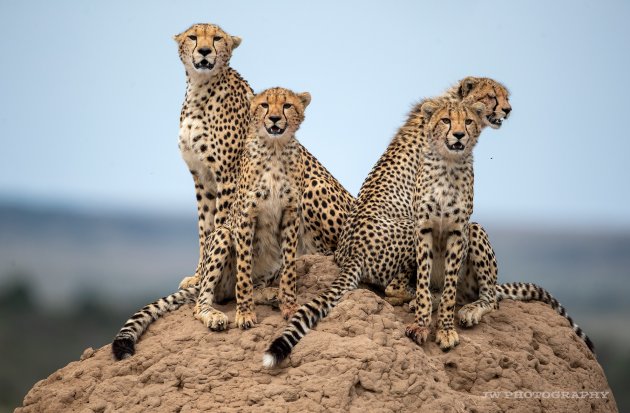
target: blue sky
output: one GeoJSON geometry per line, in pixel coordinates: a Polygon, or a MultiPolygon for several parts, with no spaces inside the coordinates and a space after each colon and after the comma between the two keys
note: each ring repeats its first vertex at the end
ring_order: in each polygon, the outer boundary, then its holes
{"type": "Polygon", "coordinates": [[[3,0],[0,4],[0,173],[0,197],[83,205],[93,208],[194,214],[195,204],[192,181],[177,148],[178,116],[185,89],[184,74],[172,36],[196,22],[213,22],[243,39],[231,62],[256,90],[278,85],[313,94],[299,138],[354,195],[403,120],[412,103],[423,97],[435,95],[468,74],[498,78],[511,89],[513,113],[501,130],[485,130],[476,149],[475,213],[478,219],[587,226],[630,227],[629,195],[626,168],[630,147],[624,108],[630,94],[629,1],[450,1],[446,2],[294,1],[123,1],[89,2],[3,0]]]}

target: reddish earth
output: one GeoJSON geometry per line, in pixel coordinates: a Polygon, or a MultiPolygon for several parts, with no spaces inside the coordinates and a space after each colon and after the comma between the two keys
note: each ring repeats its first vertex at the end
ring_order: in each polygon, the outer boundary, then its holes
{"type": "MultiPolygon", "coordinates": [[[[262,354],[269,342],[285,325],[278,311],[261,305],[257,308],[259,324],[249,331],[239,331],[232,326],[227,332],[212,333],[193,318],[191,305],[158,319],[138,343],[136,355],[124,361],[114,362],[109,345],[96,350],[86,349],[80,361],[73,362],[35,385],[16,412],[193,412],[197,411],[344,412],[616,412],[617,408],[602,368],[570,328],[568,322],[541,303],[502,302],[500,309],[486,316],[481,324],[469,330],[459,330],[460,345],[450,352],[443,354],[432,341],[421,348],[404,336],[404,326],[414,319],[405,307],[393,307],[369,290],[361,289],[351,293],[311,332],[298,345],[288,361],[279,368],[268,371],[261,367],[262,354]],[[585,392],[607,392],[603,396],[585,392]]],[[[332,281],[339,271],[330,257],[307,256],[300,260],[301,285],[300,292],[301,302],[306,301],[332,281]]],[[[234,320],[234,304],[220,307],[234,320]]]]}

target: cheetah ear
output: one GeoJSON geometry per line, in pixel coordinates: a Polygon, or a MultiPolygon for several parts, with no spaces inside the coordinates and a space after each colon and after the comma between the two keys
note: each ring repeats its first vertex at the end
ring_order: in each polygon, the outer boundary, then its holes
{"type": "Polygon", "coordinates": [[[173,39],[178,43],[180,43],[183,35],[183,33],[180,33],[175,35],[174,34],[173,39]]]}
{"type": "Polygon", "coordinates": [[[242,39],[240,37],[236,36],[231,36],[232,42],[232,50],[236,49],[241,43],[242,39]]]}
{"type": "Polygon", "coordinates": [[[306,92],[302,92],[304,93],[298,93],[297,95],[301,102],[304,108],[305,108],[309,105],[311,101],[311,97],[310,93],[306,92]]]}
{"type": "Polygon", "coordinates": [[[481,117],[484,115],[486,108],[486,106],[481,102],[476,102],[471,106],[473,110],[477,113],[477,115],[481,117]]]}
{"type": "Polygon", "coordinates": [[[427,101],[422,104],[421,109],[423,113],[426,120],[430,119],[433,114],[434,114],[438,107],[434,102],[430,101],[427,101]]]}
{"type": "Polygon", "coordinates": [[[460,81],[460,86],[458,92],[459,95],[462,99],[466,97],[473,89],[477,84],[479,80],[473,77],[467,77],[460,81]]]}

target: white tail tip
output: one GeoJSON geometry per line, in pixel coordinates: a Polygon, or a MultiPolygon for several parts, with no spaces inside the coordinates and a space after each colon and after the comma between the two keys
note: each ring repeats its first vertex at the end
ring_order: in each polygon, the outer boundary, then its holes
{"type": "Polygon", "coordinates": [[[276,365],[276,361],[275,357],[271,354],[267,352],[265,352],[263,356],[263,360],[262,361],[263,367],[268,369],[272,368],[276,365]]]}

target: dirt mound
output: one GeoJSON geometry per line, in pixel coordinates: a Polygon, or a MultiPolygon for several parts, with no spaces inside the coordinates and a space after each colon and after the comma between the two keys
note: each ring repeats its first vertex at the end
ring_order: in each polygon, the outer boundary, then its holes
{"type": "MultiPolygon", "coordinates": [[[[404,326],[414,318],[405,307],[392,307],[372,291],[362,289],[350,293],[319,326],[301,341],[282,368],[266,371],[261,366],[262,355],[270,341],[285,325],[278,311],[260,305],[257,310],[260,324],[248,331],[236,330],[232,324],[227,332],[210,332],[192,317],[192,306],[184,307],[157,321],[138,343],[136,355],[124,361],[114,362],[109,345],[97,350],[87,349],[78,361],[71,363],[35,385],[16,412],[135,412],[148,411],[171,412],[219,411],[320,412],[338,411],[377,412],[548,412],[613,412],[618,410],[601,367],[569,327],[568,322],[545,305],[538,303],[502,302],[501,309],[486,316],[481,324],[470,330],[460,331],[460,345],[448,353],[442,353],[432,341],[421,348],[404,336],[404,326]]],[[[305,302],[333,280],[339,271],[330,257],[307,256],[300,260],[300,299],[305,302]]],[[[219,307],[233,320],[234,304],[219,307]]]]}

